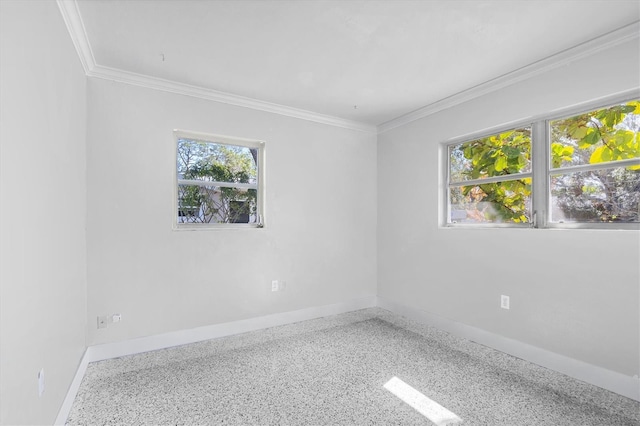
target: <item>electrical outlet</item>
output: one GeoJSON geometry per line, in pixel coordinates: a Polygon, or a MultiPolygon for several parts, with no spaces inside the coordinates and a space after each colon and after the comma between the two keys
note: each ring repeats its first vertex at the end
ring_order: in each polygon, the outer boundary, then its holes
{"type": "Polygon", "coordinates": [[[506,309],[510,309],[510,297],[505,295],[501,295],[501,308],[506,309]]]}
{"type": "Polygon", "coordinates": [[[108,321],[107,316],[98,316],[97,319],[97,327],[98,329],[107,328],[108,324],[108,321]]]}
{"type": "Polygon", "coordinates": [[[112,323],[116,323],[121,321],[122,319],[122,318],[121,314],[113,314],[111,320],[112,318],[112,323]]]}
{"type": "Polygon", "coordinates": [[[38,394],[41,398],[45,390],[44,371],[43,367],[38,373],[38,394]]]}
{"type": "Polygon", "coordinates": [[[271,284],[271,291],[274,292],[278,291],[279,289],[279,282],[277,280],[273,280],[271,284]]]}

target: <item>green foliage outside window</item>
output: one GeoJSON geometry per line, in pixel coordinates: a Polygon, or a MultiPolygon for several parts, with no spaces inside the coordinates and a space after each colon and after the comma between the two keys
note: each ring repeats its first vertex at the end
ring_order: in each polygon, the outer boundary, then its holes
{"type": "Polygon", "coordinates": [[[531,179],[527,177],[515,178],[511,176],[530,171],[531,159],[531,128],[522,128],[463,143],[452,149],[452,180],[476,180],[504,176],[504,180],[490,183],[477,183],[473,185],[463,186],[457,191],[452,191],[453,199],[452,204],[467,211],[467,218],[477,221],[524,223],[531,220],[529,202],[531,194],[531,179]]]}
{"type": "MultiPolygon", "coordinates": [[[[178,162],[177,167],[179,179],[184,180],[238,184],[255,184],[257,180],[257,149],[240,146],[228,145],[184,139],[178,139],[178,162]]],[[[191,185],[179,184],[178,213],[183,222],[206,223],[247,223],[250,217],[256,215],[257,189],[245,189],[230,187],[218,184],[206,185],[191,185]]]]}
{"type": "MultiPolygon", "coordinates": [[[[552,215],[570,221],[609,222],[616,221],[637,222],[640,197],[640,164],[625,164],[622,168],[611,162],[640,158],[640,101],[633,101],[550,122],[550,137],[549,158],[552,171],[551,179],[552,215]],[[562,168],[584,165],[599,165],[603,166],[574,172],[562,168]]],[[[531,128],[520,128],[452,146],[449,152],[450,181],[458,184],[450,188],[450,204],[452,211],[464,212],[464,221],[485,222],[527,223],[532,221],[530,202],[532,194],[531,166],[532,156],[531,128]],[[460,186],[466,181],[473,181],[471,185],[460,186]],[[491,183],[482,183],[481,179],[490,179],[491,183]]]]}
{"type": "Polygon", "coordinates": [[[588,222],[638,222],[638,209],[640,198],[640,163],[619,167],[613,162],[640,158],[640,101],[629,102],[551,122],[551,140],[550,159],[552,169],[558,169],[559,173],[551,175],[551,193],[553,205],[552,219],[588,222]],[[574,173],[568,170],[564,173],[563,168],[583,165],[603,165],[598,169],[574,173]]]}
{"type": "MultiPolygon", "coordinates": [[[[640,147],[638,137],[638,132],[640,125],[640,101],[634,101],[564,119],[553,121],[551,127],[552,132],[551,159],[552,168],[589,163],[592,164],[636,158],[640,157],[640,147]]],[[[640,170],[640,166],[630,166],[629,170],[640,170]]]]}

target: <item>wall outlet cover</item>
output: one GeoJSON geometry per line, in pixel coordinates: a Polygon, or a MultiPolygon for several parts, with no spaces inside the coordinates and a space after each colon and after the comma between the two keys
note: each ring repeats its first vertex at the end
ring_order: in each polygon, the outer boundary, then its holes
{"type": "Polygon", "coordinates": [[[510,309],[510,300],[509,296],[503,295],[501,295],[501,308],[506,309],[510,309]]]}

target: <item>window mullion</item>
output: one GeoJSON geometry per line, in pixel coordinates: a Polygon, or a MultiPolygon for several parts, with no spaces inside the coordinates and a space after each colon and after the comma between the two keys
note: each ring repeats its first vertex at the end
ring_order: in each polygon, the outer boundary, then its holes
{"type": "Polygon", "coordinates": [[[448,186],[453,187],[476,186],[484,184],[497,183],[501,182],[519,180],[533,177],[533,174],[529,172],[524,173],[510,174],[489,177],[478,179],[472,179],[463,181],[451,182],[448,186]]]}
{"type": "Polygon", "coordinates": [[[588,164],[573,166],[567,166],[559,168],[555,168],[550,170],[550,174],[563,174],[579,172],[583,172],[597,170],[616,168],[623,167],[635,166],[640,165],[640,158],[632,158],[630,159],[604,162],[592,164],[588,164]]]}
{"type": "Polygon", "coordinates": [[[231,188],[247,190],[250,189],[258,189],[258,184],[244,183],[228,182],[214,181],[196,180],[178,179],[178,185],[186,185],[208,187],[216,187],[231,188]]]}
{"type": "Polygon", "coordinates": [[[549,184],[548,167],[549,161],[548,157],[549,135],[548,126],[546,121],[541,120],[532,124],[532,171],[533,175],[532,184],[532,208],[535,218],[533,226],[537,228],[545,228],[548,221],[549,199],[549,184]]]}

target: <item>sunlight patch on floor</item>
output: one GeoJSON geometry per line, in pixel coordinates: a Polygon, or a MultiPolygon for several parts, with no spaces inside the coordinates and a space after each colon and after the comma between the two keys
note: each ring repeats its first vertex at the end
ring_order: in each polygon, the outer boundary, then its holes
{"type": "Polygon", "coordinates": [[[393,377],[383,386],[388,390],[407,404],[423,415],[437,426],[444,426],[461,424],[462,420],[454,413],[448,410],[436,402],[430,399],[414,388],[407,384],[397,377],[393,377]]]}

